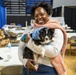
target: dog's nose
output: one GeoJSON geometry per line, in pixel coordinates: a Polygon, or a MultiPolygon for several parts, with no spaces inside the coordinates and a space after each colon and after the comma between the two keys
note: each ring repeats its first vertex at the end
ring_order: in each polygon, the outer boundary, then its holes
{"type": "Polygon", "coordinates": [[[48,36],[46,36],[45,39],[48,40],[48,36]]]}
{"type": "Polygon", "coordinates": [[[46,38],[44,39],[48,40],[48,38],[46,38]]]}

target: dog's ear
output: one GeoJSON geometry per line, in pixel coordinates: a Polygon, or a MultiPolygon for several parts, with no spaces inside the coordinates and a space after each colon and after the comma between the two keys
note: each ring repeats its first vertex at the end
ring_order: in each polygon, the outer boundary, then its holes
{"type": "Polygon", "coordinates": [[[39,34],[43,34],[45,30],[45,28],[41,28],[43,29],[39,30],[39,34]]]}
{"type": "Polygon", "coordinates": [[[53,34],[55,30],[56,29],[52,29],[53,34]]]}
{"type": "Polygon", "coordinates": [[[50,30],[53,34],[55,30],[56,29],[49,29],[49,32],[50,30]]]}
{"type": "Polygon", "coordinates": [[[52,37],[53,37],[55,29],[49,29],[50,32],[52,37]]]}
{"type": "Polygon", "coordinates": [[[52,36],[53,38],[54,34],[55,29],[52,29],[52,36]]]}

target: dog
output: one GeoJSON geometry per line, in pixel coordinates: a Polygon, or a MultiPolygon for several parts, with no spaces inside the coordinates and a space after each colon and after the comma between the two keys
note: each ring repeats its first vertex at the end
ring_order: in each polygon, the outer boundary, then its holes
{"type": "MultiPolygon", "coordinates": [[[[35,39],[33,38],[34,43],[37,45],[45,45],[46,43],[46,45],[53,41],[52,38],[54,35],[53,36],[54,32],[54,29],[42,28],[41,29],[39,32],[38,39],[35,39]]],[[[31,35],[32,37],[32,34],[31,35]]]]}
{"type": "MultiPolygon", "coordinates": [[[[43,28],[42,27],[39,31],[37,38],[33,38],[33,33],[30,34],[31,37],[34,42],[37,46],[42,45],[46,45],[50,44],[53,40],[52,39],[54,35],[54,29],[43,28]]],[[[37,59],[40,55],[37,54],[32,51],[27,47],[25,47],[23,54],[23,58],[32,59],[36,61],[37,61],[37,59]]],[[[32,64],[36,65],[36,68],[37,66],[35,62],[32,62],[32,64]]],[[[44,52],[46,51],[43,51],[42,54],[44,57],[44,52]]],[[[37,35],[37,34],[36,33],[36,35],[37,35]]]]}

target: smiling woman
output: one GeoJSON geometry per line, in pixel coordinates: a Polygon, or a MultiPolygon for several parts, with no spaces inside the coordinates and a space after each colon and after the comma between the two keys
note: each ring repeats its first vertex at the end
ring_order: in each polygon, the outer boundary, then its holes
{"type": "MultiPolygon", "coordinates": [[[[32,33],[30,29],[30,33],[28,32],[27,38],[30,38],[29,39],[26,43],[25,39],[26,41],[26,37],[25,36],[23,41],[22,39],[19,45],[18,52],[18,53],[20,61],[22,62],[24,66],[23,69],[22,75],[28,75],[28,72],[31,75],[37,75],[35,74],[40,75],[67,75],[64,73],[66,73],[63,62],[62,58],[60,53],[62,53],[63,57],[64,55],[66,46],[67,38],[66,33],[62,28],[57,21],[50,19],[49,20],[49,15],[53,14],[52,13],[52,8],[50,4],[49,6],[49,4],[45,2],[40,2],[42,3],[36,3],[33,7],[32,5],[31,11],[31,15],[34,17],[35,21],[33,26],[35,27],[32,29],[36,29],[42,27],[43,27],[55,29],[53,38],[54,40],[50,43],[52,44],[46,45],[42,46],[44,45],[37,46],[34,42],[31,37],[29,37],[29,34],[32,33]],[[23,54],[25,47],[27,47],[37,54],[39,54],[39,58],[37,58],[37,61],[35,61],[31,59],[32,60],[24,58],[23,59],[23,54]],[[34,65],[30,62],[34,62],[39,65],[38,69],[36,69],[34,65]],[[43,50],[45,50],[44,57],[41,56],[41,54],[43,50]]],[[[35,36],[39,34],[35,33],[34,36],[35,34],[35,36]]],[[[23,37],[25,34],[24,32],[23,37]]]]}
{"type": "Polygon", "coordinates": [[[52,6],[49,6],[49,4],[47,5],[46,3],[42,4],[44,2],[40,3],[43,5],[37,4],[35,6],[31,8],[31,14],[34,18],[36,23],[41,24],[46,24],[44,23],[48,22],[49,18],[47,17],[52,14],[52,6]],[[45,8],[45,6],[46,6],[46,7],[45,8]]]}
{"type": "Polygon", "coordinates": [[[50,19],[47,18],[48,15],[47,12],[44,9],[40,7],[36,8],[36,10],[35,10],[35,15],[34,16],[35,16],[35,21],[36,21],[36,23],[38,23],[38,24],[44,24],[50,19]],[[45,19],[46,18],[46,19],[45,19]],[[44,21],[45,20],[45,21],[44,21]]]}

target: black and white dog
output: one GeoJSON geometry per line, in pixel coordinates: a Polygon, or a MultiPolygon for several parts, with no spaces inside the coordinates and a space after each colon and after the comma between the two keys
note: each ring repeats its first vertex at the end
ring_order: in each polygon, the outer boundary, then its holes
{"type": "MultiPolygon", "coordinates": [[[[53,37],[54,31],[54,29],[42,28],[43,29],[39,30],[38,39],[34,39],[33,37],[32,39],[37,46],[42,45],[49,45],[47,44],[51,43],[53,37]]],[[[23,58],[25,58],[32,59],[36,61],[37,58],[35,57],[37,57],[35,53],[31,51],[28,47],[25,47],[23,54],[23,58]]],[[[33,34],[32,32],[31,36],[32,38],[32,33],[33,34]]],[[[42,54],[44,54],[44,50],[43,53],[42,54]]],[[[34,65],[36,64],[34,63],[33,63],[34,65]]],[[[36,35],[37,35],[37,34],[36,33],[36,35]]],[[[43,56],[44,56],[45,55],[43,55],[43,56]]]]}
{"type": "MultiPolygon", "coordinates": [[[[54,29],[42,28],[39,32],[38,39],[33,39],[34,43],[37,45],[42,45],[49,44],[52,40],[53,35],[54,33],[54,29]]],[[[32,35],[32,34],[31,33],[31,35],[32,35]]]]}

